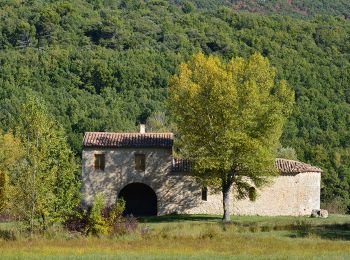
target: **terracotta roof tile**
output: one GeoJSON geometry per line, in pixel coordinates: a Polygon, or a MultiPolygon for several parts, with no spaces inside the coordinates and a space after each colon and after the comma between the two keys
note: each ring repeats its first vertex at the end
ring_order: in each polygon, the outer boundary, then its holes
{"type": "MultiPolygon", "coordinates": [[[[302,162],[291,160],[284,159],[280,158],[276,158],[275,164],[279,171],[283,173],[294,173],[313,172],[321,172],[323,171],[319,168],[302,162]]],[[[172,171],[175,172],[188,172],[190,169],[190,163],[186,160],[175,158],[173,161],[172,171]]]]}
{"type": "Polygon", "coordinates": [[[321,172],[323,171],[319,168],[299,161],[283,159],[281,158],[277,158],[275,163],[277,168],[282,172],[285,173],[293,173],[312,172],[321,172]]]}
{"type": "Polygon", "coordinates": [[[99,132],[87,132],[84,137],[83,144],[84,147],[106,147],[131,148],[171,148],[173,144],[173,133],[121,133],[99,132]]]}
{"type": "MultiPolygon", "coordinates": [[[[100,132],[87,132],[84,137],[83,144],[84,147],[88,147],[133,148],[172,148],[173,142],[173,133],[122,133],[100,132]]],[[[314,172],[323,172],[320,168],[298,161],[277,158],[275,163],[277,168],[283,173],[291,173],[314,172]]],[[[188,172],[190,169],[190,164],[187,160],[176,158],[173,160],[172,171],[175,172],[188,172]]]]}

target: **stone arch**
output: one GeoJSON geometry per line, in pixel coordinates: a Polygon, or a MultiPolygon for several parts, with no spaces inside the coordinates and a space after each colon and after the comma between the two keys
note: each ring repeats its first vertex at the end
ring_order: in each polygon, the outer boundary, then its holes
{"type": "Polygon", "coordinates": [[[157,196],[153,189],[149,186],[143,183],[138,182],[134,182],[125,186],[118,194],[118,198],[123,198],[126,203],[126,207],[124,213],[126,216],[131,214],[135,216],[157,216],[157,196]]]}

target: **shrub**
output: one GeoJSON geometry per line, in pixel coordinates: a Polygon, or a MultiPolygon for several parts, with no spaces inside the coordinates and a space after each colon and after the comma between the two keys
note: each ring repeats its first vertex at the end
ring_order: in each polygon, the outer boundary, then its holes
{"type": "Polygon", "coordinates": [[[123,213],[125,209],[125,202],[123,199],[119,199],[116,203],[111,206],[107,207],[105,205],[105,198],[100,194],[95,196],[93,206],[87,209],[80,206],[76,210],[74,214],[70,216],[64,224],[65,228],[72,231],[88,234],[97,235],[123,235],[129,233],[135,232],[138,227],[138,223],[137,219],[133,215],[124,217],[123,213]]]}
{"type": "Polygon", "coordinates": [[[124,200],[123,199],[119,199],[114,205],[105,211],[105,217],[108,221],[109,229],[110,234],[123,235],[123,234],[132,233],[136,231],[138,226],[138,222],[136,218],[132,215],[124,217],[123,215],[122,215],[125,209],[126,204],[124,200]]]}
{"type": "Polygon", "coordinates": [[[122,235],[126,234],[133,233],[137,230],[138,226],[138,222],[136,218],[134,216],[130,215],[125,217],[122,216],[116,219],[116,220],[111,227],[111,234],[122,235]]]}
{"type": "Polygon", "coordinates": [[[123,213],[125,209],[125,202],[123,199],[119,199],[112,207],[108,208],[105,208],[108,210],[105,210],[105,217],[106,219],[107,217],[109,226],[113,226],[122,216],[123,213]]]}
{"type": "Polygon", "coordinates": [[[69,231],[82,233],[86,232],[87,224],[88,226],[89,214],[89,210],[85,208],[80,205],[74,210],[72,214],[68,216],[66,220],[63,224],[65,228],[69,231]]]}
{"type": "Polygon", "coordinates": [[[108,222],[104,216],[105,202],[104,196],[101,194],[99,194],[95,196],[94,202],[90,212],[88,221],[87,226],[87,234],[100,235],[105,235],[109,233],[109,227],[108,222]]]}

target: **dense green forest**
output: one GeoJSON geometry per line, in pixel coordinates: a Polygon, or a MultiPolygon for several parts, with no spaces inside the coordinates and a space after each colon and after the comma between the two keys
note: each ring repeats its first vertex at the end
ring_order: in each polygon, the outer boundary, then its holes
{"type": "MultiPolygon", "coordinates": [[[[194,6],[201,9],[213,9],[224,5],[238,11],[244,11],[262,14],[276,14],[276,13],[289,16],[305,18],[312,17],[316,15],[330,15],[343,16],[349,19],[350,17],[350,2],[347,0],[331,0],[333,1],[325,0],[204,0],[191,0],[190,3],[194,6]]],[[[184,1],[178,0],[173,0],[173,2],[179,4],[184,3],[184,1]]]]}
{"type": "MultiPolygon", "coordinates": [[[[0,128],[6,131],[16,125],[20,107],[29,94],[38,96],[56,121],[64,127],[71,147],[78,155],[81,149],[82,138],[84,131],[131,131],[136,129],[136,125],[155,114],[166,110],[167,89],[169,76],[175,73],[177,65],[199,51],[220,56],[224,61],[236,56],[247,57],[256,52],[262,53],[278,69],[277,80],[285,78],[296,93],[296,107],[285,128],[282,140],[283,146],[295,148],[299,159],[321,167],[325,170],[323,177],[322,198],[324,202],[336,201],[350,207],[350,22],[343,16],[318,16],[302,19],[278,15],[262,15],[235,11],[230,5],[222,6],[220,1],[192,1],[90,0],[62,1],[26,0],[0,0],[0,128]]],[[[290,1],[294,5],[304,4],[313,13],[342,14],[349,13],[349,1],[311,1],[290,1]]],[[[257,1],[254,5],[270,7],[272,1],[257,1]]]]}

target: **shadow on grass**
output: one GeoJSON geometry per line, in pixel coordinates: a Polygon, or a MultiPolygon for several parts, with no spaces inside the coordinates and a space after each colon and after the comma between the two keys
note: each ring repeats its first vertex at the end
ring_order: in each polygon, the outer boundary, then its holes
{"type": "MultiPolygon", "coordinates": [[[[293,238],[317,238],[331,240],[346,240],[350,241],[350,223],[333,224],[331,223],[315,223],[310,220],[302,218],[297,220],[291,219],[288,221],[283,222],[273,221],[271,220],[277,220],[280,218],[272,218],[267,222],[265,217],[260,219],[264,221],[257,221],[259,218],[253,218],[241,217],[243,218],[234,220],[224,225],[233,225],[237,227],[239,232],[261,232],[284,231],[290,231],[288,237],[293,238]]],[[[140,223],[165,223],[188,222],[214,222],[221,223],[221,216],[215,215],[187,215],[169,215],[153,217],[142,217],[138,218],[140,223]]]]}
{"type": "Polygon", "coordinates": [[[173,214],[175,215],[170,215],[151,217],[139,217],[138,219],[140,223],[155,223],[174,222],[193,221],[199,221],[203,222],[214,221],[221,221],[221,217],[220,216],[208,215],[177,215],[173,214]]]}
{"type": "Polygon", "coordinates": [[[322,225],[316,226],[303,230],[302,229],[292,235],[289,236],[293,238],[308,237],[318,237],[322,239],[335,240],[350,240],[350,224],[333,224],[331,225],[322,225]]]}

